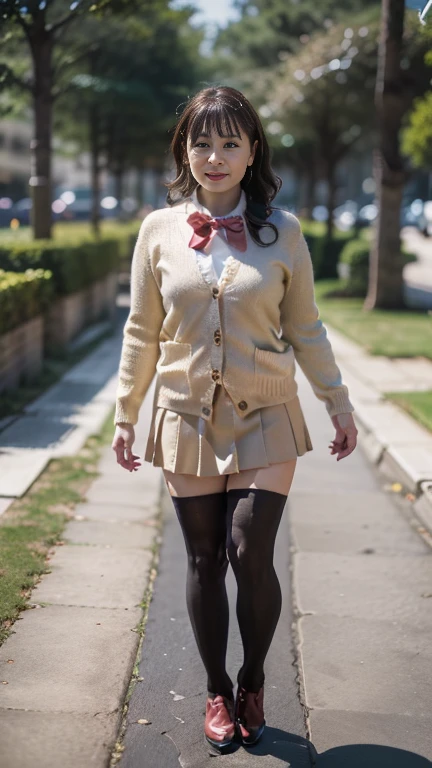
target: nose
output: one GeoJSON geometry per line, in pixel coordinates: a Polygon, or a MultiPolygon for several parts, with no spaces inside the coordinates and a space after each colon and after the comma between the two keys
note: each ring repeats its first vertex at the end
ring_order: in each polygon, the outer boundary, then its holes
{"type": "Polygon", "coordinates": [[[218,157],[216,150],[213,150],[208,159],[208,162],[212,164],[222,164],[223,160],[222,159],[218,157]]]}

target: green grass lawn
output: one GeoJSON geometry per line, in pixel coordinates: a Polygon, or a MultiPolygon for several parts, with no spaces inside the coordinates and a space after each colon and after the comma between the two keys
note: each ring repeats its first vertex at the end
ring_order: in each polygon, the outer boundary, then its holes
{"type": "MultiPolygon", "coordinates": [[[[432,313],[425,311],[392,311],[374,310],[368,313],[362,309],[363,300],[350,298],[326,298],[325,293],[338,287],[338,280],[317,281],[315,287],[317,303],[323,323],[327,323],[360,345],[370,354],[391,357],[415,357],[422,356],[432,360],[432,313]]],[[[421,424],[432,431],[432,389],[424,392],[396,393],[387,393],[384,395],[402,408],[421,424]]]]}
{"type": "Polygon", "coordinates": [[[351,298],[326,298],[325,293],[336,288],[339,283],[336,279],[315,282],[316,299],[322,321],[332,326],[363,347],[370,354],[391,357],[414,357],[421,356],[432,359],[432,313],[425,311],[392,311],[374,310],[369,312],[362,310],[363,300],[351,298]]]}
{"type": "Polygon", "coordinates": [[[46,469],[21,499],[16,499],[0,519],[0,646],[9,635],[13,624],[22,610],[29,609],[28,600],[39,576],[50,572],[47,557],[51,548],[61,543],[61,536],[69,519],[73,518],[75,505],[83,501],[87,489],[98,475],[97,464],[103,447],[112,440],[113,430],[113,409],[107,418],[99,436],[90,436],[78,456],[52,460],[46,469]]]}
{"type": "Polygon", "coordinates": [[[421,424],[432,432],[432,389],[427,391],[421,392],[385,393],[385,397],[392,401],[403,409],[421,424]]]}

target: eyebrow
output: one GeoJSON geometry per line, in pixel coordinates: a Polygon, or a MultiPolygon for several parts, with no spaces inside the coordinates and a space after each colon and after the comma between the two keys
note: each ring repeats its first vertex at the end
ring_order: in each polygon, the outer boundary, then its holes
{"type": "MultiPolygon", "coordinates": [[[[230,139],[235,138],[241,140],[241,137],[237,134],[228,134],[223,136],[220,138],[230,139]]],[[[205,132],[203,132],[199,134],[198,138],[202,137],[209,138],[210,136],[211,135],[205,132]]]]}

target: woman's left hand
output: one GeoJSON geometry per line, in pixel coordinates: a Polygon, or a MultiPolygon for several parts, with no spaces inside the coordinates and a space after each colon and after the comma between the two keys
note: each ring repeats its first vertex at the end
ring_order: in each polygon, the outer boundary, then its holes
{"type": "Polygon", "coordinates": [[[336,434],[335,439],[331,442],[329,446],[331,454],[338,454],[337,461],[347,456],[353,452],[357,443],[357,436],[358,432],[351,412],[349,413],[344,413],[331,417],[336,430],[336,434]]]}

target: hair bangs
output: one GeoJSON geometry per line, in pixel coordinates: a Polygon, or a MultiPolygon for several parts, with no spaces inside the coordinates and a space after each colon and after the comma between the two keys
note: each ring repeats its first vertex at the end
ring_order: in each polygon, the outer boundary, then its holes
{"type": "Polygon", "coordinates": [[[196,143],[200,135],[206,132],[209,136],[214,130],[221,138],[236,136],[241,139],[241,128],[248,134],[247,128],[242,123],[235,114],[235,109],[226,104],[218,102],[210,104],[206,104],[191,118],[191,122],[189,126],[189,133],[192,143],[196,143]]]}

